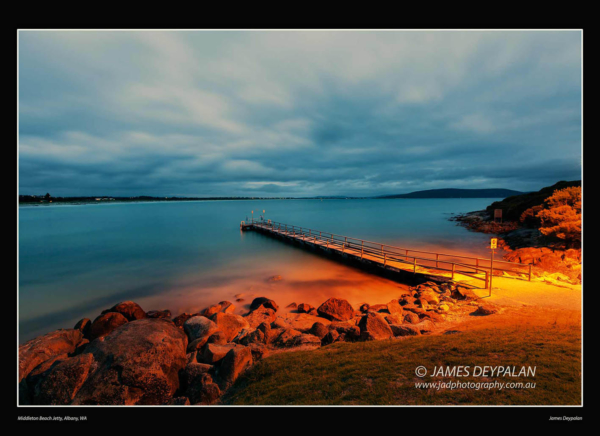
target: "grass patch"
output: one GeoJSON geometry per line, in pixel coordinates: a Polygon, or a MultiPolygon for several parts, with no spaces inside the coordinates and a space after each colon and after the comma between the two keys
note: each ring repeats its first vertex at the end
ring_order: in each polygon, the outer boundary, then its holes
{"type": "Polygon", "coordinates": [[[255,405],[529,405],[581,405],[581,338],[579,325],[546,326],[514,326],[467,331],[458,334],[429,336],[385,341],[335,344],[313,351],[282,353],[263,360],[246,372],[222,398],[222,404],[255,405]],[[431,377],[417,378],[415,368],[422,365],[431,373],[434,367],[447,366],[473,366],[537,366],[535,377],[496,377],[492,378],[472,377],[431,377]],[[503,382],[537,383],[534,389],[477,390],[473,389],[441,390],[416,388],[414,383],[425,381],[455,381],[492,382],[496,380],[503,382]]]}

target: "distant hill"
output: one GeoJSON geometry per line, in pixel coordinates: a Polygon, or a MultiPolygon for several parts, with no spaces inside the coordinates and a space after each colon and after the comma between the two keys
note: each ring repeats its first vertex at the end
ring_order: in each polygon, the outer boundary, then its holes
{"type": "Polygon", "coordinates": [[[577,181],[561,181],[549,187],[542,188],[541,191],[525,193],[508,197],[501,201],[494,202],[485,209],[490,214],[492,214],[494,209],[503,209],[503,216],[504,220],[517,221],[523,212],[531,207],[543,204],[545,199],[551,196],[555,190],[563,189],[568,187],[581,186],[581,180],[577,181]]]}
{"type": "Polygon", "coordinates": [[[433,189],[429,190],[417,191],[406,194],[391,195],[376,197],[379,198],[385,199],[406,198],[504,198],[521,194],[523,192],[506,189],[433,189]]]}

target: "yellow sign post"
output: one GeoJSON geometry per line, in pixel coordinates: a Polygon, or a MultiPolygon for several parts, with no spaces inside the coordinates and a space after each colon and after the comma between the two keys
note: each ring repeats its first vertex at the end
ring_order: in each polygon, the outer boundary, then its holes
{"type": "Polygon", "coordinates": [[[496,238],[491,238],[490,247],[493,250],[497,248],[497,243],[498,239],[496,238]]]}

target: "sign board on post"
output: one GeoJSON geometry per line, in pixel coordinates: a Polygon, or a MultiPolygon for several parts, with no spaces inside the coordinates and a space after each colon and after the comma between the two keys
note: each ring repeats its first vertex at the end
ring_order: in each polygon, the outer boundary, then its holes
{"type": "Polygon", "coordinates": [[[497,243],[498,239],[496,238],[491,238],[490,244],[490,248],[493,249],[497,249],[497,243]]]}
{"type": "Polygon", "coordinates": [[[500,219],[500,222],[502,222],[502,209],[495,209],[494,212],[494,221],[496,221],[496,219],[500,219]]]}

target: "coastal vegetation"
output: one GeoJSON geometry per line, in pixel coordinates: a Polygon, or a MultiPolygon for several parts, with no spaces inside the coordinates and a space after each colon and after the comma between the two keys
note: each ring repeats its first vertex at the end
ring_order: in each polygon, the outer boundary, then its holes
{"type": "Polygon", "coordinates": [[[543,188],[537,192],[533,192],[516,195],[505,198],[503,200],[494,202],[486,208],[488,218],[492,217],[495,209],[502,209],[503,213],[503,220],[518,222],[525,211],[534,207],[543,205],[546,199],[553,195],[554,191],[572,187],[581,187],[581,180],[577,181],[560,181],[551,186],[543,188]]]}
{"type": "Polygon", "coordinates": [[[513,196],[491,204],[483,211],[476,211],[450,218],[470,230],[498,235],[500,239],[497,245],[504,250],[503,259],[510,261],[534,265],[534,273],[539,276],[550,276],[551,278],[573,283],[581,283],[581,181],[560,182],[536,192],[513,196]],[[498,209],[502,210],[502,220],[494,219],[494,212],[498,209]]]}

